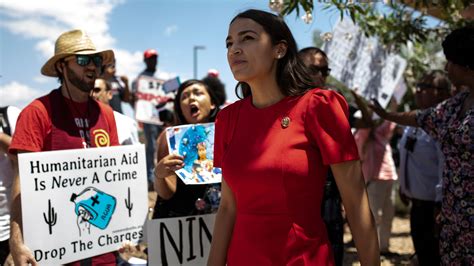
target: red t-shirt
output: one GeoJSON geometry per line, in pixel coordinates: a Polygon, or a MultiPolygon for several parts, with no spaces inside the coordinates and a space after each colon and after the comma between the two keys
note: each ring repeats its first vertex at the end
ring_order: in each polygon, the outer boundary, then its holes
{"type": "MultiPolygon", "coordinates": [[[[55,89],[49,94],[35,100],[30,104],[21,112],[16,125],[16,129],[8,152],[15,154],[19,151],[27,151],[32,152],[62,150],[84,148],[84,144],[90,147],[102,147],[119,145],[118,137],[113,112],[110,107],[91,99],[85,103],[77,103],[63,97],[59,89],[55,89]]],[[[92,265],[117,265],[114,253],[107,253],[102,255],[97,256],[87,259],[92,261],[92,265]]],[[[67,265],[79,266],[81,262],[75,262],[67,265]]]]}
{"type": "Polygon", "coordinates": [[[320,209],[323,195],[323,189],[329,165],[358,159],[358,151],[348,123],[348,107],[343,97],[334,91],[314,89],[301,96],[295,97],[287,97],[273,105],[262,109],[254,108],[251,96],[225,108],[219,114],[216,121],[214,165],[222,168],[224,178],[235,196],[237,211],[232,236],[227,255],[227,265],[334,265],[333,257],[320,209]],[[284,118],[289,118],[289,123],[281,122],[284,118]]]}

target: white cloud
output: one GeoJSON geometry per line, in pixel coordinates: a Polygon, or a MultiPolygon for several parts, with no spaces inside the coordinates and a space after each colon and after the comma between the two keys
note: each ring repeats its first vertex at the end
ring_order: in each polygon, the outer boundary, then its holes
{"type": "Polygon", "coordinates": [[[165,32],[164,31],[165,36],[169,36],[174,33],[178,31],[178,26],[176,25],[173,25],[166,27],[165,32]]]}
{"type": "Polygon", "coordinates": [[[43,84],[50,82],[51,82],[51,78],[49,77],[44,76],[40,75],[39,75],[35,77],[34,76],[33,80],[38,83],[43,84]]]}
{"type": "Polygon", "coordinates": [[[71,29],[80,28],[85,30],[92,38],[98,49],[110,48],[116,41],[108,32],[108,28],[107,19],[114,6],[121,1],[93,0],[72,0],[68,1],[56,0],[41,1],[31,0],[27,1],[5,0],[0,3],[0,9],[3,16],[1,26],[7,29],[11,32],[22,36],[29,39],[38,39],[38,44],[35,48],[41,52],[46,58],[50,57],[54,51],[49,49],[54,45],[46,45],[46,43],[54,44],[55,40],[61,33],[71,29]]]}
{"type": "MultiPolygon", "coordinates": [[[[144,68],[143,57],[142,51],[129,51],[115,47],[116,40],[109,32],[108,18],[115,6],[123,2],[122,0],[50,0],[46,1],[30,0],[2,0],[0,3],[0,18],[3,20],[0,26],[14,34],[19,35],[26,39],[32,39],[37,41],[34,47],[43,56],[45,63],[54,53],[54,44],[58,36],[62,33],[69,30],[79,28],[85,30],[92,39],[98,50],[110,49],[114,50],[115,55],[117,62],[117,74],[120,75],[126,74],[131,82],[144,68]]],[[[171,34],[179,30],[175,24],[167,28],[165,34],[171,34]]],[[[170,78],[177,75],[159,71],[157,76],[170,78]]],[[[35,77],[34,80],[39,83],[44,83],[50,78],[42,79],[35,77]]],[[[14,84],[19,85],[15,81],[14,84]]]]}
{"type": "Polygon", "coordinates": [[[26,85],[14,81],[4,85],[0,85],[0,99],[2,99],[2,105],[13,105],[19,108],[23,108],[24,107],[33,100],[43,94],[45,93],[36,89],[31,88],[26,85]]]}
{"type": "Polygon", "coordinates": [[[128,76],[130,82],[143,70],[145,66],[143,62],[143,54],[138,51],[132,53],[128,51],[120,49],[115,49],[114,51],[116,59],[116,63],[117,75],[124,75],[128,76]]]}

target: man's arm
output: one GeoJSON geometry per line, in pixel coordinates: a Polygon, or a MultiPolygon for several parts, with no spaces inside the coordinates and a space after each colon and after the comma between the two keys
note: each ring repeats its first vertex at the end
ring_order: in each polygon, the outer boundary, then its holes
{"type": "Polygon", "coordinates": [[[34,258],[32,253],[28,247],[24,244],[22,230],[22,222],[21,199],[21,192],[19,172],[18,161],[18,156],[11,156],[13,163],[14,176],[13,181],[11,193],[11,197],[12,201],[11,205],[10,236],[9,242],[10,246],[10,252],[13,258],[15,265],[18,266],[28,265],[28,263],[34,266],[38,265],[34,258]]]}

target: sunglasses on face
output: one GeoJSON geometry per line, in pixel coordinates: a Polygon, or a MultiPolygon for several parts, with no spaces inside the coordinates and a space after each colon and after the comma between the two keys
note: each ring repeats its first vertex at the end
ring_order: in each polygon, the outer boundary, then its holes
{"type": "MultiPolygon", "coordinates": [[[[98,68],[102,67],[103,59],[100,55],[96,54],[92,55],[76,55],[73,57],[71,57],[71,59],[75,57],[76,61],[77,64],[84,67],[90,64],[91,60],[97,68],[98,68]]],[[[68,58],[64,60],[71,60],[68,58]]]]}
{"type": "Polygon", "coordinates": [[[312,73],[316,74],[321,73],[322,76],[326,77],[330,75],[331,70],[330,68],[326,66],[324,67],[320,67],[313,65],[309,66],[309,70],[310,69],[312,73]]]}
{"type": "Polygon", "coordinates": [[[440,89],[431,84],[425,83],[420,83],[416,85],[415,92],[417,93],[421,93],[422,91],[429,90],[438,90],[440,89]]]}

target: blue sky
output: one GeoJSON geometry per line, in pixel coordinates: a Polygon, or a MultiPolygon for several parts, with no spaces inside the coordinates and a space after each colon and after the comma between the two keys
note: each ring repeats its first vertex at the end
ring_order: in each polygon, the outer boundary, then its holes
{"type": "MultiPolygon", "coordinates": [[[[249,8],[254,8],[270,11],[267,0],[112,0],[108,1],[100,0],[42,0],[1,0],[0,8],[0,105],[12,105],[23,107],[35,98],[46,93],[59,85],[54,78],[45,77],[40,74],[40,68],[54,52],[54,42],[61,32],[76,28],[82,28],[89,34],[99,49],[114,49],[117,60],[117,74],[129,76],[130,82],[144,68],[143,51],[148,48],[155,48],[160,55],[157,75],[164,78],[179,76],[182,81],[193,77],[193,46],[202,45],[207,48],[198,51],[198,78],[203,77],[210,68],[217,69],[225,85],[229,100],[235,100],[234,91],[235,82],[227,64],[225,44],[229,22],[236,14],[249,8]]],[[[285,18],[293,33],[300,49],[312,44],[313,30],[330,31],[340,17],[336,11],[326,11],[318,4],[313,15],[315,20],[310,24],[306,24],[294,14],[285,18]]],[[[131,114],[130,108],[126,113],[131,114]]]]}

